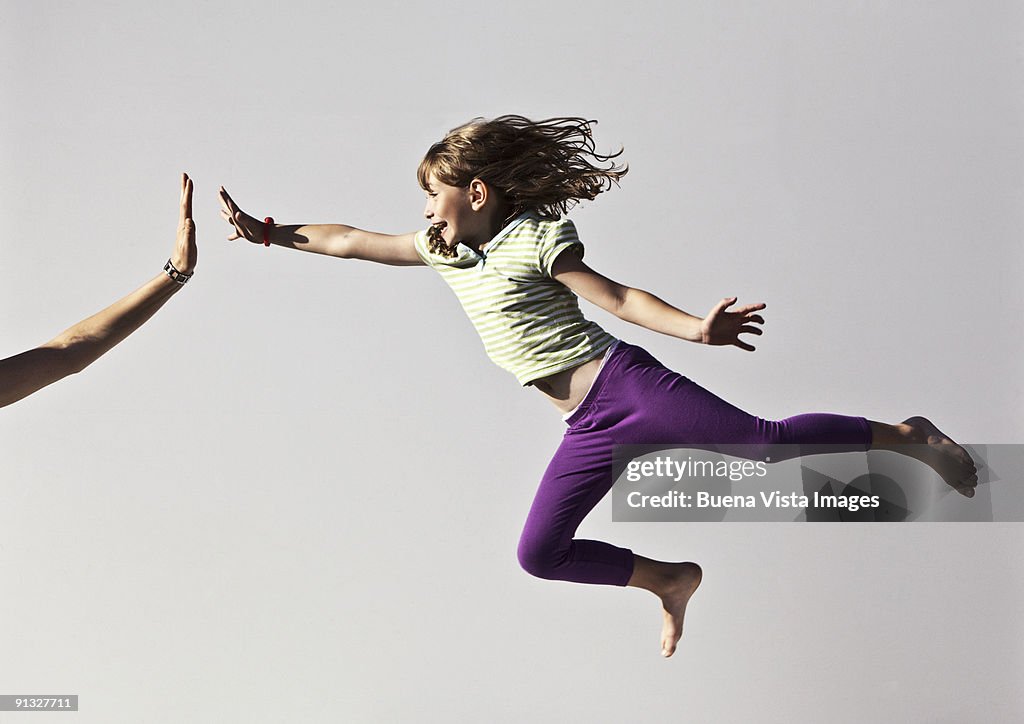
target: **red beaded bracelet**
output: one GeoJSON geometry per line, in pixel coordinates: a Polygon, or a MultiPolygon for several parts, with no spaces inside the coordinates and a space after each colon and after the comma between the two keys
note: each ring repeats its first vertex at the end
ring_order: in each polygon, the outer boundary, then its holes
{"type": "Polygon", "coordinates": [[[265,247],[270,247],[270,241],[269,236],[270,228],[274,223],[274,219],[269,216],[264,219],[264,226],[263,243],[265,247]]]}

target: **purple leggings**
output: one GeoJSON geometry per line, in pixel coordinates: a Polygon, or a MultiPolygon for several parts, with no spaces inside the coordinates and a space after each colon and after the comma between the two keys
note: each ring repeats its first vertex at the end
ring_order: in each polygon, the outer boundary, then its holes
{"type": "Polygon", "coordinates": [[[800,415],[777,421],[768,421],[751,415],[722,400],[680,374],[668,370],[643,349],[620,341],[612,350],[582,404],[567,420],[568,430],[541,480],[517,548],[520,564],[528,573],[543,578],[595,584],[626,585],[633,572],[633,552],[603,542],[573,538],[580,522],[612,487],[612,457],[615,444],[652,444],[669,443],[698,446],[704,444],[849,444],[865,450],[871,445],[871,428],[864,418],[817,413],[800,415]]]}

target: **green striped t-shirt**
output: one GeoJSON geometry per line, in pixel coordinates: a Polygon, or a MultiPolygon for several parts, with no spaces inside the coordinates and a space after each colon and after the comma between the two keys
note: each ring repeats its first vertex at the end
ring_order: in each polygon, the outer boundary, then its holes
{"type": "Polygon", "coordinates": [[[583,317],[576,295],[568,288],[551,277],[551,268],[556,258],[570,247],[581,256],[584,248],[570,219],[543,220],[533,213],[525,213],[515,218],[493,238],[480,255],[462,243],[457,246],[455,259],[430,253],[427,231],[420,231],[415,238],[415,247],[422,260],[440,273],[455,293],[480,336],[491,360],[513,374],[522,386],[598,357],[615,339],[599,326],[583,317]]]}

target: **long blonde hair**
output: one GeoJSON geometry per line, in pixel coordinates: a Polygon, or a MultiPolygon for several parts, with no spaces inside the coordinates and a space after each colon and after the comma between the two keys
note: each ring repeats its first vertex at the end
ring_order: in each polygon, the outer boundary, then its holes
{"type": "Polygon", "coordinates": [[[534,122],[520,115],[504,115],[491,120],[478,118],[449,131],[442,140],[432,145],[419,165],[417,175],[420,186],[427,191],[431,174],[444,184],[463,187],[478,177],[502,194],[515,214],[530,210],[549,218],[563,215],[581,200],[592,200],[627,173],[628,166],[617,166],[610,161],[622,154],[623,150],[607,155],[596,152],[591,130],[596,121],[575,117],[556,117],[534,122]]]}

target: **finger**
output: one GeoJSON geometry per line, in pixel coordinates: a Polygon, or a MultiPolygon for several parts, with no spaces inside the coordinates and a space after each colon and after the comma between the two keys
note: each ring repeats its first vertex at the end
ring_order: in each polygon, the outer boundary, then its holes
{"type": "Polygon", "coordinates": [[[764,324],[765,322],[764,318],[759,315],[749,315],[744,321],[747,323],[751,323],[764,324]]]}
{"type": "Polygon", "coordinates": [[[184,191],[184,210],[185,218],[190,220],[192,217],[193,181],[185,174],[183,174],[186,181],[184,191]]]}
{"type": "Polygon", "coordinates": [[[759,303],[746,305],[742,308],[736,312],[746,313],[754,311],[762,310],[766,308],[766,303],[759,303]]]}
{"type": "Polygon", "coordinates": [[[237,226],[237,222],[241,217],[241,212],[231,212],[230,210],[222,208],[220,214],[225,220],[232,224],[237,226]]]}
{"type": "Polygon", "coordinates": [[[758,335],[762,335],[764,331],[759,328],[748,326],[743,326],[739,328],[738,333],[748,333],[758,335]]]}
{"type": "Polygon", "coordinates": [[[230,196],[223,186],[220,189],[220,195],[223,202],[230,212],[234,213],[240,211],[240,209],[230,196]]]}
{"type": "Polygon", "coordinates": [[[708,315],[708,320],[718,316],[726,308],[736,301],[735,297],[731,298],[722,299],[719,303],[718,302],[708,315]]]}
{"type": "Polygon", "coordinates": [[[179,227],[182,227],[186,218],[185,207],[186,190],[188,179],[187,174],[183,172],[180,178],[179,216],[179,227]]]}
{"type": "Polygon", "coordinates": [[[746,351],[754,351],[755,347],[741,340],[737,340],[734,344],[738,347],[746,351]]]}
{"type": "Polygon", "coordinates": [[[240,234],[245,235],[246,229],[244,225],[244,214],[239,210],[233,214],[232,218],[232,222],[240,234]]]}
{"type": "Polygon", "coordinates": [[[758,304],[745,305],[740,308],[735,310],[734,313],[747,315],[753,312],[759,311],[764,309],[766,305],[762,303],[758,304]]]}
{"type": "Polygon", "coordinates": [[[225,211],[221,209],[220,215],[225,221],[231,225],[232,229],[232,235],[226,238],[230,241],[241,237],[237,226],[234,222],[231,216],[225,211]]]}

